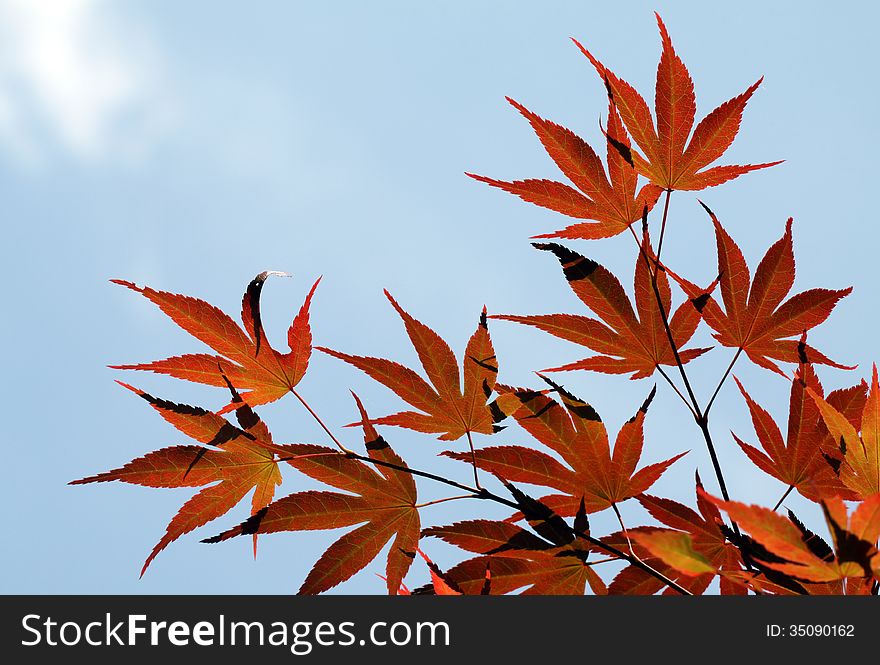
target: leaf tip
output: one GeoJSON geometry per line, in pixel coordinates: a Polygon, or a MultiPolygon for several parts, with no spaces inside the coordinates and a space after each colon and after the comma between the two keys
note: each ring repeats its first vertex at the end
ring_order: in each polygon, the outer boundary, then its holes
{"type": "Polygon", "coordinates": [[[487,320],[488,318],[487,309],[486,305],[483,305],[478,324],[481,328],[488,330],[488,324],[487,320]]]}
{"type": "Polygon", "coordinates": [[[405,318],[405,312],[399,304],[387,289],[383,289],[383,293],[395,309],[401,316],[401,317],[405,318]]]}
{"type": "Polygon", "coordinates": [[[716,217],[714,213],[701,199],[697,199],[698,202],[707,213],[714,221],[716,217]]]}
{"type": "Polygon", "coordinates": [[[143,391],[140,390],[131,385],[120,380],[115,380],[113,381],[122,387],[135,393],[141,395],[143,391]]]}
{"type": "Polygon", "coordinates": [[[639,409],[642,414],[646,414],[650,405],[654,399],[656,395],[657,391],[657,387],[656,382],[651,390],[649,394],[639,409]]]}
{"type": "Polygon", "coordinates": [[[505,96],[505,100],[517,110],[524,116],[529,119],[533,115],[526,107],[511,97],[509,96],[505,96]]]}

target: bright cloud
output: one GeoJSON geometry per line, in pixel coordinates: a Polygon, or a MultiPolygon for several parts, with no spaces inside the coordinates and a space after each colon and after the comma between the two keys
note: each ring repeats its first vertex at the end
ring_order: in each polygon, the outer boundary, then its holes
{"type": "Polygon", "coordinates": [[[108,1],[100,0],[0,0],[0,141],[12,155],[29,164],[38,164],[59,149],[82,161],[127,160],[143,154],[171,123],[173,111],[169,96],[163,89],[160,61],[143,26],[119,16],[108,1]]]}

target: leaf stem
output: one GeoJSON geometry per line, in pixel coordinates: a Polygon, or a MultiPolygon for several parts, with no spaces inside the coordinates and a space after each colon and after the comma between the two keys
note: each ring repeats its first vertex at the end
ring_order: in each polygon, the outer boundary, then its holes
{"type": "Polygon", "coordinates": [[[413,507],[418,509],[451,501],[465,499],[470,499],[475,498],[473,494],[464,494],[433,500],[418,504],[414,505],[413,507]]]}
{"type": "Polygon", "coordinates": [[[776,512],[795,487],[794,485],[790,485],[775,505],[772,512],[776,512]]]}
{"type": "Polygon", "coordinates": [[[696,418],[696,414],[694,411],[692,406],[688,400],[668,375],[659,363],[656,367],[658,371],[672,388],[695,418],[696,418]]]}
{"type": "Polygon", "coordinates": [[[475,488],[479,490],[482,489],[479,479],[478,470],[473,442],[472,437],[470,430],[467,430],[466,435],[470,450],[471,459],[473,470],[475,488]]]}
{"type": "Polygon", "coordinates": [[[709,412],[715,401],[722,387],[732,370],[743,350],[743,348],[739,347],[736,352],[727,368],[717,386],[712,396],[704,410],[704,415],[708,417],[709,412]]]}
{"type": "Polygon", "coordinates": [[[300,394],[292,387],[290,391],[301,403],[338,448],[345,454],[350,454],[353,452],[344,446],[336,437],[317,414],[300,394]]]}
{"type": "Polygon", "coordinates": [[[666,197],[665,195],[664,207],[661,225],[661,230],[655,260],[655,266],[653,271],[653,275],[655,278],[660,266],[660,258],[664,240],[668,213],[672,189],[668,188],[665,191],[666,197]]]}
{"type": "Polygon", "coordinates": [[[616,502],[612,502],[611,506],[617,518],[620,525],[628,546],[631,556],[638,558],[635,554],[632,545],[628,532],[616,502]]]}

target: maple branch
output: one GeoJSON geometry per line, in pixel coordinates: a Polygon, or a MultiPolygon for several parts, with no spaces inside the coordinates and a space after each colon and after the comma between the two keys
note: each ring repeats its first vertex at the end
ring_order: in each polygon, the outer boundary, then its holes
{"type": "MultiPolygon", "coordinates": [[[[670,326],[667,312],[660,293],[657,278],[657,273],[651,269],[651,261],[631,225],[629,229],[632,234],[651,276],[651,284],[665,330],[676,364],[681,375],[692,407],[691,411],[697,421],[702,417],[697,400],[686,373],[673,335],[670,326]]],[[[647,227],[647,206],[643,214],[643,225],[647,227]]],[[[657,267],[659,268],[659,261],[657,267]]]]}
{"type": "Polygon", "coordinates": [[[790,485],[772,509],[774,513],[779,508],[795,487],[794,485],[790,485]]]}
{"type": "MultiPolygon", "coordinates": [[[[471,497],[492,501],[520,511],[522,507],[518,503],[504,498],[484,488],[478,490],[439,475],[405,466],[349,452],[350,453],[337,453],[349,458],[407,473],[432,480],[469,492],[471,497]]],[[[606,543],[584,531],[573,527],[562,520],[568,530],[573,536],[581,538],[619,559],[623,560],[651,575],[670,588],[684,595],[694,595],[660,572],[647,565],[636,556],[627,554],[615,547],[606,543]]]]}
{"type": "MultiPolygon", "coordinates": [[[[447,500],[467,498],[471,497],[495,502],[520,511],[522,507],[519,503],[500,496],[482,487],[471,487],[440,475],[359,454],[347,448],[336,438],[318,415],[295,390],[290,390],[294,394],[340,450],[338,454],[348,458],[406,473],[438,482],[465,492],[469,496],[459,496],[427,503],[422,505],[429,505],[447,500]]],[[[670,588],[684,595],[694,595],[674,581],[640,560],[636,555],[629,555],[613,546],[605,543],[586,532],[569,525],[562,519],[568,531],[575,537],[583,539],[598,548],[619,559],[624,560],[654,577],[670,588]]]]}
{"type": "MultiPolygon", "coordinates": [[[[704,414],[697,419],[697,423],[702,433],[708,449],[715,474],[723,497],[726,501],[730,501],[730,497],[728,492],[719,461],[711,435],[708,428],[708,421],[704,414]]],[[[731,520],[734,530],[739,534],[738,526],[731,520]]]]}
{"type": "MultiPolygon", "coordinates": [[[[702,411],[689,380],[670,326],[668,315],[660,293],[657,278],[660,267],[659,254],[656,264],[657,271],[651,271],[651,263],[646,251],[631,226],[629,228],[652,276],[651,281],[652,288],[664,328],[678,369],[681,376],[691,404],[691,412],[703,435],[721,492],[725,500],[729,502],[730,498],[708,425],[707,413],[702,411]]],[[[670,192],[667,190],[663,219],[664,223],[664,229],[669,207],[670,192]]],[[[643,213],[643,227],[647,230],[647,206],[643,213]]],[[[736,534],[740,533],[737,524],[731,521],[736,534]]]]}
{"type": "Polygon", "coordinates": [[[708,403],[704,411],[704,415],[707,417],[712,406],[722,387],[732,370],[743,350],[740,346],[737,350],[708,403]]]}

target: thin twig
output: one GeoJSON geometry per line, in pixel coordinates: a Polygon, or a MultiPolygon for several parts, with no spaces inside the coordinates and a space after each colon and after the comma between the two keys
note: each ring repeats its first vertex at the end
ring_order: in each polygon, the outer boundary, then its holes
{"type": "MultiPolygon", "coordinates": [[[[647,254],[647,250],[639,240],[631,225],[629,229],[651,274],[651,284],[667,337],[678,369],[691,402],[691,412],[703,436],[720,490],[724,499],[729,502],[730,497],[712,437],[708,425],[708,413],[703,413],[690,383],[675,340],[670,327],[668,315],[659,290],[657,278],[660,268],[659,247],[656,255],[655,270],[651,270],[651,262],[647,254]]],[[[663,219],[661,227],[661,245],[668,215],[671,191],[667,190],[664,204],[663,219]]],[[[737,536],[741,535],[737,522],[731,519],[731,525],[737,536]]],[[[647,233],[647,206],[643,215],[643,224],[647,233]]],[[[723,378],[719,385],[723,384],[723,378]]],[[[751,564],[747,566],[751,570],[751,564]]]]}
{"type": "MultiPolygon", "coordinates": [[[[660,293],[657,278],[657,273],[650,270],[651,266],[647,251],[639,241],[631,225],[629,228],[652,275],[651,283],[664,327],[674,358],[692,406],[692,413],[702,433],[708,449],[714,472],[724,499],[730,500],[729,495],[720,464],[708,427],[708,422],[704,414],[701,410],[697,399],[689,380],[669,324],[668,315],[660,293]]],[[[667,218],[670,197],[666,195],[663,218],[667,218]]],[[[733,523],[734,530],[739,533],[737,525],[733,523]]],[[[657,266],[659,272],[659,260],[657,266]]]]}

